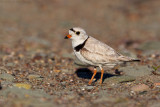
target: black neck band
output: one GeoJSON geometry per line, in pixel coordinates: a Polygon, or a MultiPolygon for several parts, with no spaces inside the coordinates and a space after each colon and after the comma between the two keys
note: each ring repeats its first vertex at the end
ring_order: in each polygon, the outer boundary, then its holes
{"type": "Polygon", "coordinates": [[[81,44],[73,48],[77,51],[79,51],[83,48],[89,37],[88,35],[88,38],[81,44]]]}

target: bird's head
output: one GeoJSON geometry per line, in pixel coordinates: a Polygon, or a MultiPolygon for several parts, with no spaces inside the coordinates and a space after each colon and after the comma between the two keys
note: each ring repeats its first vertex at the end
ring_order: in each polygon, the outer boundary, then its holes
{"type": "Polygon", "coordinates": [[[69,35],[65,36],[65,39],[70,39],[75,41],[80,40],[86,40],[84,39],[88,38],[88,36],[84,30],[82,28],[78,27],[73,27],[75,28],[71,28],[69,31],[69,35]]]}

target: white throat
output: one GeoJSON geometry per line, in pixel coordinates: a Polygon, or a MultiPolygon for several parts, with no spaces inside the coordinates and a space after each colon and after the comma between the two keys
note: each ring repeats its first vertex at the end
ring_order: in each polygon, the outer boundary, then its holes
{"type": "Polygon", "coordinates": [[[89,37],[84,38],[86,39],[82,38],[84,39],[77,39],[79,40],[75,39],[77,40],[72,40],[72,47],[74,48],[79,45],[84,43],[84,41],[89,37]]]}

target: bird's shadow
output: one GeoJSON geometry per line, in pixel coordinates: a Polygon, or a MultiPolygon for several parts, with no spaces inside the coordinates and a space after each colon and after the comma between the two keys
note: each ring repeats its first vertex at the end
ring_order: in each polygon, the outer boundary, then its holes
{"type": "MultiPolygon", "coordinates": [[[[91,79],[92,75],[93,75],[92,71],[87,68],[80,68],[78,69],[77,69],[75,73],[76,73],[78,77],[86,79],[91,79]]],[[[104,80],[104,79],[114,76],[118,76],[116,75],[111,74],[107,73],[104,73],[103,78],[103,82],[104,80]]],[[[95,82],[101,78],[101,72],[97,72],[97,73],[94,78],[96,79],[95,82]]]]}

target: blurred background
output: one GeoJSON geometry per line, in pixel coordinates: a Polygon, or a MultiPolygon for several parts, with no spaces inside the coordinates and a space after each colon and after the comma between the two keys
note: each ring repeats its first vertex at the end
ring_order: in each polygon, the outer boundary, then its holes
{"type": "Polygon", "coordinates": [[[64,40],[64,37],[68,32],[70,28],[79,26],[85,29],[88,34],[108,44],[114,48],[119,50],[121,47],[125,47],[125,45],[133,46],[132,49],[137,47],[140,45],[136,45],[148,41],[160,40],[160,31],[159,33],[160,25],[160,1],[158,0],[103,0],[99,1],[93,0],[81,0],[77,1],[73,0],[14,0],[0,0],[0,44],[1,46],[10,48],[10,50],[15,49],[18,51],[25,49],[29,51],[30,50],[40,49],[45,50],[51,50],[59,54],[67,53],[72,51],[71,44],[69,40],[64,40]]]}
{"type": "Polygon", "coordinates": [[[51,107],[55,106],[68,107],[75,107],[79,106],[84,107],[101,107],[106,106],[113,107],[160,107],[160,93],[159,89],[160,85],[160,39],[160,0],[0,0],[0,107],[51,107]],[[106,43],[118,51],[126,55],[139,58],[142,61],[138,63],[131,63],[124,67],[122,66],[117,70],[114,69],[110,70],[105,69],[104,80],[103,85],[99,85],[100,72],[96,74],[93,84],[89,86],[87,85],[89,80],[93,74],[92,71],[93,68],[88,68],[82,69],[82,67],[75,65],[76,60],[74,58],[73,52],[70,40],[65,40],[64,37],[68,34],[68,30],[73,27],[81,27],[85,29],[88,35],[90,35],[106,43]]]}

